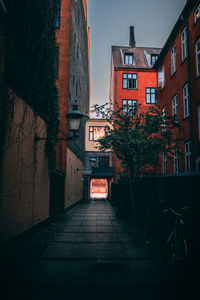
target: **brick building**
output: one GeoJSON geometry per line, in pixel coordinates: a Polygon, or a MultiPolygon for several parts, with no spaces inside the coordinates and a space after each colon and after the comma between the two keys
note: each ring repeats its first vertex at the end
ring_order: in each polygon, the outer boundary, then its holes
{"type": "MultiPolygon", "coordinates": [[[[135,105],[151,105],[157,103],[156,93],[157,95],[157,73],[153,66],[160,53],[161,49],[157,48],[149,47],[136,47],[134,32],[134,28],[132,25],[130,28],[130,35],[129,46],[112,46],[111,55],[111,64],[110,87],[110,100],[114,108],[121,107],[123,106],[123,109],[129,109],[135,105]]],[[[115,180],[117,180],[118,176],[121,171],[120,163],[115,157],[114,161],[115,175],[115,180]]]]}
{"type": "Polygon", "coordinates": [[[82,174],[76,172],[77,168],[81,168],[84,161],[85,133],[85,124],[86,118],[82,118],[78,139],[72,141],[60,140],[70,134],[68,128],[69,126],[66,114],[72,110],[76,100],[81,113],[85,116],[89,116],[90,90],[89,40],[89,31],[87,15],[87,0],[57,0],[56,25],[57,61],[57,85],[59,98],[60,114],[60,121],[57,145],[56,146],[56,157],[55,168],[51,174],[50,214],[52,215],[65,209],[74,204],[82,199],[82,174]]]}
{"type": "Polygon", "coordinates": [[[90,91],[89,76],[89,30],[87,20],[87,0],[49,0],[31,1],[27,6],[27,0],[22,0],[18,3],[14,0],[2,0],[0,4],[0,130],[0,241],[1,244],[49,218],[50,216],[62,211],[82,199],[82,174],[76,170],[82,167],[84,159],[85,131],[85,118],[82,122],[78,140],[70,141],[63,139],[69,136],[67,113],[71,111],[76,98],[80,110],[84,116],[88,115],[90,91]],[[57,135],[56,150],[55,154],[55,139],[57,135]]]}
{"type": "Polygon", "coordinates": [[[181,13],[168,38],[158,58],[154,67],[158,72],[158,104],[170,115],[174,115],[174,120],[182,126],[184,131],[174,130],[174,135],[182,139],[180,143],[173,161],[167,160],[166,157],[160,157],[160,167],[158,170],[159,173],[174,173],[195,171],[200,169],[200,100],[199,96],[200,92],[200,2],[196,0],[189,0],[186,4],[181,13]]]}

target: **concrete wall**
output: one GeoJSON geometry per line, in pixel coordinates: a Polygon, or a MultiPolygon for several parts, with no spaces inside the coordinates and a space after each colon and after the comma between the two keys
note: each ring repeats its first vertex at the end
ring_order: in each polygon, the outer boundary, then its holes
{"type": "Polygon", "coordinates": [[[82,173],[83,165],[82,161],[78,159],[76,155],[68,148],[67,149],[67,157],[66,172],[65,193],[65,200],[64,207],[65,209],[74,204],[82,199],[83,189],[82,173]]]}
{"type": "Polygon", "coordinates": [[[32,109],[23,101],[10,92],[10,99],[13,103],[14,110],[8,117],[8,123],[4,148],[1,182],[0,207],[0,243],[4,242],[12,238],[49,217],[49,185],[48,160],[45,151],[45,141],[41,141],[35,142],[35,136],[46,137],[46,125],[44,121],[33,113],[32,109]]]}

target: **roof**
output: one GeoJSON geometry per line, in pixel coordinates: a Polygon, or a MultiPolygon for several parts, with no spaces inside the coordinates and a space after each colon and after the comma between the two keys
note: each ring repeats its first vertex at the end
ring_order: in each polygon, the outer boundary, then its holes
{"type": "Polygon", "coordinates": [[[96,178],[102,178],[113,177],[114,173],[113,167],[103,167],[105,168],[101,167],[103,168],[97,167],[92,167],[92,173],[91,177],[96,178]]]}
{"type": "Polygon", "coordinates": [[[163,59],[171,44],[179,31],[180,27],[184,24],[185,20],[186,19],[187,19],[190,13],[195,5],[198,4],[198,0],[188,0],[184,7],[171,32],[161,52],[159,57],[156,62],[154,66],[154,68],[158,68],[163,62],[163,59]]]}
{"type": "Polygon", "coordinates": [[[130,69],[145,68],[152,69],[151,60],[151,56],[152,54],[157,55],[159,55],[161,51],[161,48],[143,47],[133,47],[135,48],[124,46],[112,46],[112,51],[114,67],[125,68],[130,69]],[[132,65],[128,64],[124,64],[124,54],[127,53],[133,53],[134,64],[132,65]]]}

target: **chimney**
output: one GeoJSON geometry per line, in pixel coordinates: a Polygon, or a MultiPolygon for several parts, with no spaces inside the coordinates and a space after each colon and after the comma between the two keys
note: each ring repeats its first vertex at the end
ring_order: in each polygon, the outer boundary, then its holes
{"type": "Polygon", "coordinates": [[[134,26],[130,26],[130,35],[129,46],[133,48],[137,47],[136,46],[135,38],[134,31],[134,26]]]}

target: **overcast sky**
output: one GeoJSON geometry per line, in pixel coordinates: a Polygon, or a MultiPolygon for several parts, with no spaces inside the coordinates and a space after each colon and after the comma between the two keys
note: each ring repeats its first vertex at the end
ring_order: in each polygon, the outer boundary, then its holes
{"type": "Polygon", "coordinates": [[[128,46],[129,42],[129,29],[132,24],[135,28],[135,32],[136,46],[159,47],[163,47],[163,46],[184,6],[186,1],[184,0],[87,0],[88,10],[88,18],[90,29],[90,40],[91,72],[91,104],[103,104],[109,100],[109,86],[111,45],[128,46]]]}

